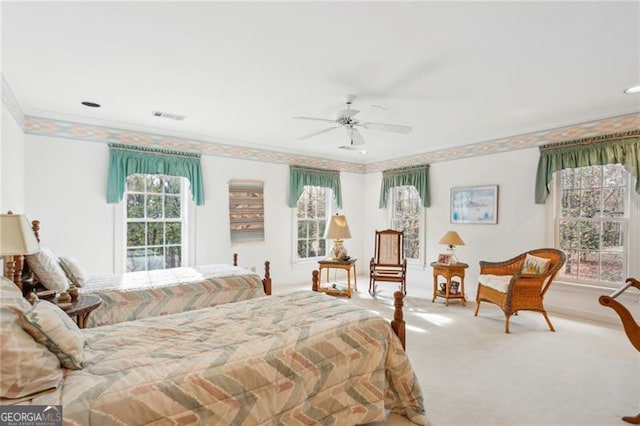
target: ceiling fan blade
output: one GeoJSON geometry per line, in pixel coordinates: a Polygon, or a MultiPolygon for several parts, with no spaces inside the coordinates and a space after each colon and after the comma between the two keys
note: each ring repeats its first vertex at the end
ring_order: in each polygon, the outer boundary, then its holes
{"type": "Polygon", "coordinates": [[[315,132],[298,138],[299,140],[303,140],[308,139],[315,136],[328,132],[340,126],[335,126],[333,127],[332,127],[315,132]]]}
{"type": "Polygon", "coordinates": [[[409,126],[396,125],[392,124],[371,122],[370,122],[359,123],[363,128],[375,130],[387,131],[391,132],[409,134],[413,129],[409,126]]]}
{"type": "Polygon", "coordinates": [[[343,117],[352,117],[359,113],[360,112],[359,110],[351,109],[342,109],[338,114],[338,118],[343,117]]]}
{"type": "Polygon", "coordinates": [[[348,134],[350,139],[350,144],[354,146],[363,145],[365,142],[361,134],[357,129],[352,126],[346,128],[348,134]]]}
{"type": "Polygon", "coordinates": [[[304,120],[309,120],[325,122],[331,123],[335,123],[335,120],[331,119],[327,119],[310,117],[293,117],[293,119],[304,120]]]}

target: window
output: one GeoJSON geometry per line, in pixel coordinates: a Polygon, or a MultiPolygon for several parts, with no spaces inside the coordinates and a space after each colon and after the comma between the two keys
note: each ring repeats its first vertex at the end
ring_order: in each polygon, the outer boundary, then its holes
{"type": "Polygon", "coordinates": [[[312,186],[305,186],[304,190],[297,202],[297,211],[296,215],[297,231],[296,235],[297,241],[297,259],[305,259],[323,257],[327,255],[326,244],[326,240],[323,238],[327,220],[331,213],[331,209],[332,191],[328,188],[312,186]]]}
{"type": "Polygon", "coordinates": [[[185,193],[186,183],[184,178],[162,175],[133,174],[127,177],[126,192],[126,272],[162,269],[178,267],[183,265],[185,225],[185,193]]]}
{"type": "Polygon", "coordinates": [[[559,246],[567,255],[567,261],[558,276],[570,281],[611,285],[620,283],[626,277],[627,257],[627,234],[629,215],[629,174],[621,164],[593,166],[561,170],[559,174],[559,200],[556,213],[556,233],[559,246]]]}
{"type": "Polygon", "coordinates": [[[422,211],[421,199],[415,187],[413,186],[398,186],[390,189],[392,205],[391,210],[391,228],[404,231],[404,243],[405,257],[408,259],[421,259],[422,235],[422,211]]]}

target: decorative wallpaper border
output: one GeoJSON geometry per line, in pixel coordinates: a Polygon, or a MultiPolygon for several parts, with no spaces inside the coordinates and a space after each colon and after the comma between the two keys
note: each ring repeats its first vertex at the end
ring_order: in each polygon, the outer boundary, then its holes
{"type": "Polygon", "coordinates": [[[25,134],[47,136],[101,143],[118,143],[145,147],[195,152],[205,155],[282,164],[292,164],[331,169],[355,173],[371,173],[393,168],[445,161],[536,147],[539,145],[640,129],[640,112],[634,113],[499,139],[482,142],[410,156],[366,164],[355,163],[262,149],[216,143],[199,140],[167,136],[95,125],[24,115],[17,100],[3,76],[2,81],[2,100],[23,130],[25,134]]]}
{"type": "Polygon", "coordinates": [[[432,163],[503,152],[532,148],[545,144],[622,132],[640,129],[640,112],[587,122],[531,133],[471,144],[454,148],[438,150],[417,155],[368,164],[364,173],[369,173],[384,170],[391,168],[407,166],[424,163],[432,163]]]}

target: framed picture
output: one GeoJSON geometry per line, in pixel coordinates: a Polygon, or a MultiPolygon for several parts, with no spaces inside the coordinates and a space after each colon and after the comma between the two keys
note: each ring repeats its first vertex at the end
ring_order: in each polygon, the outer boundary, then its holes
{"type": "Polygon", "coordinates": [[[450,264],[451,260],[451,254],[441,253],[438,256],[437,263],[442,264],[450,264]]]}
{"type": "Polygon", "coordinates": [[[497,224],[498,220],[498,185],[491,185],[487,186],[460,187],[451,189],[451,198],[450,223],[467,224],[497,224]]]}

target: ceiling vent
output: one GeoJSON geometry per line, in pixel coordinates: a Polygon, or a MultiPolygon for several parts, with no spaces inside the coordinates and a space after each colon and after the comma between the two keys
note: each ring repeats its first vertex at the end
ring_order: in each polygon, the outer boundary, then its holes
{"type": "Polygon", "coordinates": [[[183,121],[185,118],[185,116],[181,115],[163,112],[158,111],[153,111],[153,116],[158,117],[179,121],[183,121]]]}

